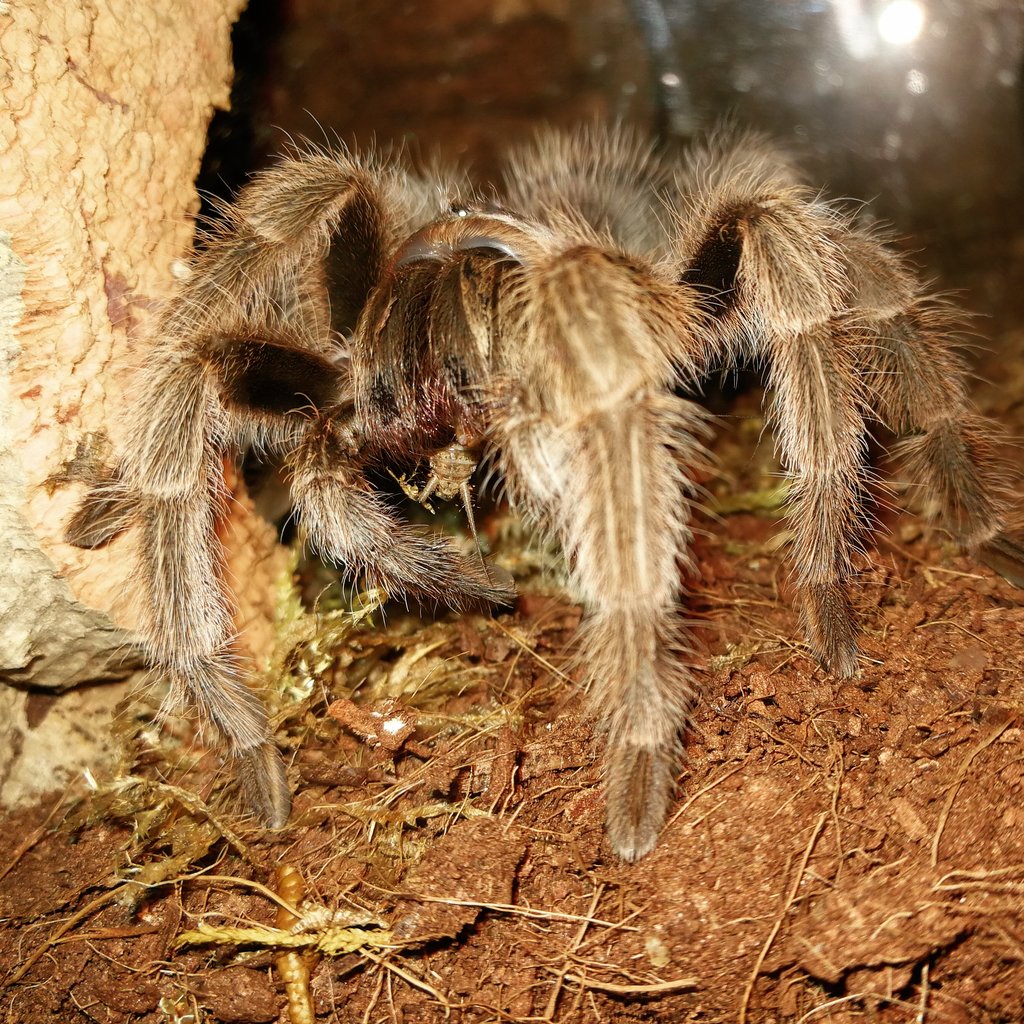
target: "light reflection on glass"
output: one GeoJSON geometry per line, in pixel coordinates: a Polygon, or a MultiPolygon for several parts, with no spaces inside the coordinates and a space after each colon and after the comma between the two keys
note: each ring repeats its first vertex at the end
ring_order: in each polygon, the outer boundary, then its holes
{"type": "Polygon", "coordinates": [[[923,6],[918,0],[891,0],[880,12],[877,22],[878,33],[884,41],[892,45],[907,45],[915,41],[920,35],[924,27],[925,13],[923,6]]]}
{"type": "Polygon", "coordinates": [[[920,69],[912,69],[908,71],[906,78],[906,85],[907,91],[914,95],[923,95],[928,90],[928,78],[920,69]]]}
{"type": "Polygon", "coordinates": [[[890,46],[907,46],[919,38],[924,28],[926,17],[925,5],[918,0],[887,0],[878,8],[864,0],[832,0],[837,26],[847,50],[855,59],[863,60],[877,54],[880,42],[890,46]],[[878,11],[876,16],[872,7],[878,11]]]}

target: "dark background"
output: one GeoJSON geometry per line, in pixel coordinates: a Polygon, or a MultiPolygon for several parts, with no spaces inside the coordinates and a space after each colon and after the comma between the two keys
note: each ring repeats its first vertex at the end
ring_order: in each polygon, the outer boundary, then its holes
{"type": "Polygon", "coordinates": [[[872,214],[891,223],[919,262],[970,309],[993,319],[981,332],[993,335],[1016,324],[1024,254],[1021,181],[1024,168],[1024,115],[1021,97],[1024,9],[1018,0],[919,0],[924,25],[914,41],[887,41],[883,25],[911,0],[494,0],[253,0],[233,32],[237,75],[232,110],[216,117],[200,185],[213,194],[228,195],[292,136],[365,145],[400,143],[425,156],[436,150],[465,161],[482,181],[492,174],[502,149],[543,121],[567,125],[596,117],[619,118],[645,126],[669,146],[726,118],[767,131],[799,152],[811,177],[831,195],[870,200],[872,214]]]}

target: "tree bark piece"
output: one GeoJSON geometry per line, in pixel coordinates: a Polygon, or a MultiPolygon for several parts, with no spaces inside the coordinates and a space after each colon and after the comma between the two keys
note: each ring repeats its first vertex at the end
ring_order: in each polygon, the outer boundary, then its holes
{"type": "MultiPolygon", "coordinates": [[[[121,409],[130,398],[134,370],[146,360],[153,311],[172,289],[174,260],[190,246],[197,203],[194,185],[212,112],[229,104],[231,27],[245,0],[181,0],[149,5],[127,0],[26,0],[0,7],[0,431],[0,678],[24,691],[0,693],[7,717],[7,742],[0,754],[0,801],[10,806],[34,790],[51,787],[104,750],[104,714],[90,715],[91,704],[108,710],[116,695],[100,686],[75,695],[75,716],[84,716],[82,744],[57,740],[49,774],[35,757],[27,774],[16,762],[34,743],[23,741],[41,717],[31,713],[29,689],[60,692],[83,683],[125,678],[142,665],[133,640],[132,536],[123,537],[101,551],[83,552],[62,543],[63,526],[84,491],[81,481],[123,441],[121,409]]],[[[240,503],[230,532],[254,546],[248,561],[266,559],[275,548],[273,535],[240,503]]],[[[255,626],[266,622],[266,599],[242,613],[255,626]]],[[[240,556],[229,552],[236,575],[240,556]]],[[[41,721],[60,721],[48,712],[41,721]]]]}

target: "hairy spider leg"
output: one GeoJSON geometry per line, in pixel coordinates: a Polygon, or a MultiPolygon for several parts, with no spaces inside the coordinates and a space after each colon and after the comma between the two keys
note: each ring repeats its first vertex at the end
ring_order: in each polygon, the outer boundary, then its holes
{"type": "Polygon", "coordinates": [[[524,269],[512,299],[501,368],[515,385],[497,430],[512,499],[557,536],[568,558],[573,587],[585,606],[577,656],[590,686],[590,706],[606,736],[605,768],[608,836],[615,853],[627,860],[637,859],[653,847],[673,797],[683,731],[696,692],[687,661],[689,643],[679,602],[681,566],[689,561],[690,468],[702,458],[707,416],[700,407],[671,393],[680,337],[699,335],[704,327],[699,314],[670,282],[659,280],[651,269],[584,243],[524,269]]]}
{"type": "Polygon", "coordinates": [[[1015,472],[997,456],[1004,439],[995,424],[978,413],[966,392],[967,367],[955,344],[965,327],[963,314],[939,297],[930,295],[900,257],[873,234],[851,230],[839,239],[849,262],[853,309],[865,335],[858,353],[874,415],[902,439],[895,452],[904,459],[913,478],[923,483],[925,506],[965,549],[1018,586],[1024,586],[1024,547],[1006,531],[1015,472]]]}
{"type": "Polygon", "coordinates": [[[863,511],[867,479],[863,381],[857,365],[858,337],[845,314],[848,284],[844,257],[835,236],[840,215],[777,169],[783,161],[768,158],[763,148],[741,139],[735,148],[696,158],[678,244],[681,283],[702,291],[705,307],[717,324],[717,362],[730,366],[743,357],[765,365],[773,395],[770,409],[783,467],[789,478],[788,522],[793,535],[791,556],[804,626],[812,652],[835,674],[848,677],[857,671],[858,645],[847,589],[867,525],[863,511]]]}
{"type": "Polygon", "coordinates": [[[240,447],[255,446],[286,459],[296,480],[299,509],[317,549],[377,575],[391,593],[410,592],[448,601],[508,599],[509,586],[496,586],[444,541],[409,532],[369,490],[359,470],[359,455],[339,439],[331,416],[349,417],[352,404],[344,399],[348,370],[338,335],[356,320],[379,271],[380,255],[405,230],[411,213],[397,201],[406,184],[400,171],[363,165],[343,154],[305,154],[263,173],[224,214],[179,292],[161,316],[155,348],[127,431],[133,442],[112,478],[125,490],[91,502],[96,522],[75,521],[73,531],[84,539],[107,541],[126,524],[128,506],[142,528],[138,581],[144,602],[141,632],[155,667],[172,682],[168,706],[189,705],[223,736],[251,806],[269,826],[282,826],[289,815],[290,797],[283,763],[273,746],[263,703],[246,682],[234,652],[233,614],[216,527],[224,507],[223,458],[240,447]],[[341,465],[325,467],[319,456],[341,457],[341,465]]]}

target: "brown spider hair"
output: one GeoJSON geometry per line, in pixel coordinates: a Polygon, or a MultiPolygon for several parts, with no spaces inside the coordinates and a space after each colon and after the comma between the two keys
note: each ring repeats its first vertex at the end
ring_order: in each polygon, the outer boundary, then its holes
{"type": "Polygon", "coordinates": [[[70,541],[92,547],[132,524],[142,533],[138,579],[147,611],[142,630],[152,659],[186,702],[223,735],[253,807],[269,824],[282,825],[289,811],[288,784],[261,706],[232,660],[231,610],[215,528],[223,497],[222,460],[228,451],[255,445],[283,461],[305,537],[320,555],[396,594],[462,605],[512,600],[511,583],[496,568],[459,554],[450,542],[404,525],[367,479],[366,468],[402,461],[429,463],[432,475],[423,493],[469,494],[469,475],[483,452],[494,455],[513,504],[561,543],[584,614],[577,647],[594,714],[606,735],[607,832],[616,854],[633,860],[652,848],[672,800],[683,732],[695,695],[681,606],[680,568],[689,558],[693,466],[703,458],[709,417],[683,394],[719,368],[746,358],[766,366],[776,436],[790,487],[791,556],[809,648],[826,667],[844,677],[857,671],[857,639],[847,590],[866,525],[866,432],[878,421],[905,438],[900,447],[944,523],[962,543],[1020,585],[1024,582],[1024,549],[1006,533],[1009,500],[995,452],[997,431],[971,408],[957,350],[958,314],[927,291],[895,250],[802,182],[791,161],[759,136],[721,132],[679,164],[665,161],[626,130],[593,128],[570,134],[547,132],[509,156],[505,186],[489,201],[389,160],[315,151],[297,153],[254,178],[194,259],[191,275],[164,313],[121,463],[92,492],[68,528],[70,541]]]}

